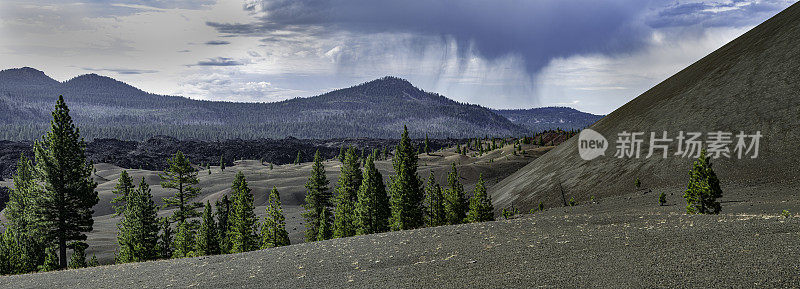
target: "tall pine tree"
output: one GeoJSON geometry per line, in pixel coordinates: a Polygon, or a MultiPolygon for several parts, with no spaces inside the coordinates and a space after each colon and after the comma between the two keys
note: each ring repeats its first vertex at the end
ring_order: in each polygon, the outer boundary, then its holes
{"type": "Polygon", "coordinates": [[[265,220],[262,226],[261,233],[261,248],[263,249],[289,245],[290,243],[286,227],[285,218],[281,205],[280,197],[277,188],[273,187],[269,194],[265,220]]]}
{"type": "Polygon", "coordinates": [[[401,136],[400,142],[396,149],[396,153],[393,160],[393,165],[395,173],[390,186],[390,193],[391,215],[390,222],[392,230],[402,230],[419,228],[424,225],[423,205],[424,194],[421,182],[417,173],[417,151],[413,146],[408,135],[407,129],[404,125],[404,130],[401,136]]]}
{"type": "Polygon", "coordinates": [[[436,181],[433,171],[431,171],[426,188],[426,226],[432,227],[446,225],[448,222],[445,206],[445,199],[440,185],[436,181]]]}
{"type": "Polygon", "coordinates": [[[122,214],[126,207],[125,206],[128,196],[133,192],[134,188],[133,181],[125,169],[120,174],[117,184],[112,192],[116,195],[111,201],[115,210],[115,216],[122,214]]]}
{"type": "Polygon", "coordinates": [[[331,204],[331,194],[328,187],[329,182],[325,174],[325,169],[322,163],[322,158],[318,150],[315,154],[311,175],[305,186],[306,190],[305,203],[303,206],[305,210],[302,214],[305,220],[306,232],[305,237],[307,241],[313,241],[318,240],[319,234],[319,229],[324,224],[329,229],[333,226],[330,223],[330,212],[325,213],[325,218],[321,217],[324,212],[330,210],[331,204]],[[322,219],[326,224],[319,223],[322,219]]]}
{"type": "Polygon", "coordinates": [[[316,221],[320,225],[317,231],[316,241],[321,241],[331,239],[333,235],[331,220],[329,210],[327,208],[323,210],[319,216],[320,220],[316,221]]]}
{"type": "Polygon", "coordinates": [[[36,196],[41,193],[41,187],[36,181],[34,168],[29,159],[22,154],[17,163],[16,171],[13,180],[14,187],[9,194],[9,199],[3,212],[8,222],[6,225],[2,249],[4,253],[0,257],[0,261],[4,260],[8,261],[6,269],[0,269],[0,273],[6,274],[17,273],[25,273],[33,271],[44,261],[44,254],[47,244],[38,234],[34,216],[36,196]]]}
{"type": "Polygon", "coordinates": [[[171,223],[167,217],[162,217],[164,218],[159,218],[159,223],[160,231],[159,238],[157,242],[157,247],[159,258],[167,259],[172,257],[173,251],[173,243],[174,233],[171,227],[171,223]]]}
{"type": "MultiPolygon", "coordinates": [[[[198,209],[203,205],[198,202],[191,202],[191,199],[199,195],[200,189],[193,186],[198,184],[197,172],[191,165],[189,161],[180,150],[173,157],[167,160],[168,167],[163,174],[159,175],[162,180],[161,186],[166,189],[176,189],[177,191],[173,197],[163,199],[165,203],[164,208],[177,208],[169,221],[180,224],[199,216],[198,209]]],[[[190,221],[187,225],[193,228],[195,223],[190,221]]]]}
{"type": "Polygon", "coordinates": [[[391,212],[388,197],[381,173],[376,168],[374,164],[376,153],[368,157],[363,172],[362,183],[358,191],[358,201],[355,207],[355,220],[356,234],[360,235],[384,232],[389,231],[389,219],[391,212]]]}
{"type": "Polygon", "coordinates": [[[172,258],[178,258],[189,257],[193,256],[195,232],[191,226],[188,221],[182,221],[178,226],[173,245],[174,250],[172,254],[172,258]]]}
{"type": "Polygon", "coordinates": [[[349,148],[345,157],[345,161],[341,168],[340,175],[338,181],[338,186],[335,190],[336,198],[336,206],[334,216],[334,238],[350,237],[356,235],[356,229],[354,225],[355,217],[355,203],[357,200],[357,193],[362,179],[358,157],[354,148],[349,148]]]}
{"type": "Polygon", "coordinates": [[[469,202],[469,210],[467,218],[467,222],[477,222],[494,221],[494,210],[491,198],[487,193],[483,179],[481,174],[480,176],[472,197],[469,202]]]}
{"type": "Polygon", "coordinates": [[[212,209],[209,201],[207,201],[202,215],[202,220],[196,236],[194,252],[196,256],[212,255],[219,254],[219,247],[217,227],[216,223],[212,215],[212,209]]]}
{"type": "Polygon", "coordinates": [[[229,221],[229,228],[227,233],[231,248],[229,253],[237,253],[250,251],[258,249],[258,238],[256,231],[257,220],[254,211],[254,198],[244,175],[240,170],[237,174],[233,182],[232,189],[233,201],[229,221]]]}
{"type": "Polygon", "coordinates": [[[448,187],[445,191],[445,209],[447,216],[448,224],[460,224],[464,222],[468,208],[468,201],[465,196],[464,189],[459,180],[460,177],[456,168],[455,163],[453,163],[447,179],[448,183],[448,187]]]}
{"type": "Polygon", "coordinates": [[[231,202],[227,195],[224,195],[220,200],[216,201],[215,206],[217,209],[216,215],[217,221],[218,238],[220,253],[224,254],[229,253],[230,247],[230,241],[227,235],[229,228],[229,220],[231,209],[231,202]]]}
{"type": "Polygon", "coordinates": [[[40,234],[45,240],[54,240],[59,250],[59,268],[67,268],[67,242],[75,240],[82,241],[86,240],[85,232],[92,231],[94,221],[92,217],[93,212],[92,207],[98,203],[99,199],[95,189],[97,185],[91,177],[93,167],[85,158],[85,143],[69,114],[69,109],[60,95],[52,115],[53,119],[51,123],[50,130],[42,139],[34,144],[34,150],[38,175],[44,187],[36,197],[33,222],[41,229],[40,234]]]}
{"type": "MultiPolygon", "coordinates": [[[[159,255],[157,248],[159,226],[157,216],[157,208],[152,199],[151,190],[143,177],[138,188],[132,191],[127,194],[124,208],[122,211],[122,218],[118,225],[118,230],[117,239],[119,247],[119,251],[117,255],[117,263],[137,262],[157,259],[159,255]]],[[[126,181],[120,178],[119,183],[121,184],[126,181]]]]}

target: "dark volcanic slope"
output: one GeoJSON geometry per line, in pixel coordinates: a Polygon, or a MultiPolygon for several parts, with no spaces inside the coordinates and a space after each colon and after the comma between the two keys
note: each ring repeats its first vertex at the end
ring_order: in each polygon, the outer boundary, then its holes
{"type": "MultiPolygon", "coordinates": [[[[568,197],[573,195],[580,201],[590,197],[614,195],[632,191],[634,180],[639,177],[646,187],[686,184],[691,159],[672,156],[664,160],[660,156],[646,159],[650,132],[667,131],[672,139],[681,131],[705,133],[717,131],[754,133],[759,130],[763,136],[760,142],[758,159],[721,158],[715,161],[715,170],[723,182],[749,183],[792,182],[800,178],[800,58],[800,3],[794,5],[654,87],[602,119],[591,127],[605,136],[610,143],[605,156],[591,161],[584,161],[578,156],[578,138],[573,138],[504,180],[492,189],[496,206],[503,207],[513,205],[522,209],[532,208],[541,201],[550,204],[561,203],[558,185],[562,184],[568,197]],[[642,145],[642,158],[614,158],[617,134],[623,132],[645,132],[646,136],[642,145]]],[[[672,142],[670,153],[677,152],[677,142],[672,142]]],[[[734,136],[734,143],[728,147],[732,150],[736,144],[734,136]]]]}
{"type": "Polygon", "coordinates": [[[494,110],[492,111],[508,119],[516,124],[522,125],[532,131],[541,131],[559,128],[563,130],[582,129],[593,124],[603,117],[602,115],[596,115],[579,111],[575,109],[567,107],[543,107],[539,108],[494,110]]]}
{"type": "Polygon", "coordinates": [[[44,132],[57,97],[63,94],[71,110],[71,114],[87,139],[100,138],[114,138],[126,140],[144,140],[156,135],[165,135],[182,139],[194,138],[207,140],[234,139],[284,138],[290,136],[301,138],[325,139],[347,137],[393,138],[398,136],[405,124],[413,137],[424,137],[426,132],[432,138],[521,135],[527,132],[524,127],[517,125],[481,106],[456,102],[438,94],[422,91],[403,79],[387,77],[308,98],[299,98],[273,103],[238,103],[211,101],[199,101],[181,97],[150,94],[111,78],[94,74],[82,75],[61,83],[32,68],[0,70],[0,140],[37,140],[44,132]]]}
{"type": "Polygon", "coordinates": [[[782,195],[796,192],[795,188],[784,188],[778,191],[771,187],[729,189],[730,195],[743,202],[725,204],[727,211],[737,213],[717,216],[686,216],[677,196],[669,196],[669,206],[658,207],[652,194],[607,198],[600,203],[568,208],[556,208],[525,218],[515,220],[422,229],[309,243],[240,254],[118,265],[59,272],[0,277],[0,288],[149,288],[180,287],[219,288],[513,288],[542,287],[567,288],[577,287],[626,288],[656,287],[681,288],[795,287],[800,281],[796,264],[800,246],[797,229],[798,217],[786,218],[775,216],[780,208],[794,212],[799,208],[797,198],[782,203],[772,192],[782,195]]]}

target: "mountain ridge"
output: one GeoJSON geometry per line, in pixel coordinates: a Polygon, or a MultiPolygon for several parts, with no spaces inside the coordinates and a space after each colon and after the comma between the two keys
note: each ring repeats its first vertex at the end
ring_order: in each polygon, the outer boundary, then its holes
{"type": "Polygon", "coordinates": [[[183,139],[196,139],[209,140],[238,138],[245,139],[297,137],[311,139],[324,139],[345,137],[394,138],[407,125],[413,137],[458,138],[493,136],[515,136],[527,134],[530,130],[482,106],[458,102],[436,93],[427,92],[400,78],[389,76],[314,96],[269,103],[253,103],[195,100],[184,97],[152,94],[113,78],[92,73],[82,75],[60,82],[33,68],[27,67],[0,71],[0,112],[6,116],[0,118],[0,139],[15,140],[37,139],[45,131],[53,104],[58,95],[63,95],[86,139],[101,138],[115,138],[125,140],[145,140],[155,135],[166,135],[183,139]]]}

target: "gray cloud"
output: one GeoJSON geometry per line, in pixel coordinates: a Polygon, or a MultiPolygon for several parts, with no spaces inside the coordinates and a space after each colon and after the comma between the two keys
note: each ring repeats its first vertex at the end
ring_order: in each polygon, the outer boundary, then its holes
{"type": "Polygon", "coordinates": [[[251,23],[206,23],[222,33],[250,35],[278,30],[304,31],[308,29],[321,29],[327,31],[349,31],[357,34],[391,32],[410,33],[429,36],[455,37],[461,55],[465,55],[470,48],[474,48],[481,56],[491,60],[511,54],[523,55],[526,68],[531,72],[538,71],[553,58],[583,53],[612,53],[627,52],[642,46],[647,30],[636,18],[647,7],[648,1],[628,0],[596,1],[592,0],[570,1],[513,1],[509,0],[487,1],[476,0],[444,1],[411,0],[407,1],[376,0],[265,0],[245,4],[245,9],[254,13],[263,13],[262,21],[251,23]]]}
{"type": "Polygon", "coordinates": [[[766,0],[762,1],[744,0],[736,0],[729,2],[708,2],[686,3],[674,3],[663,8],[648,16],[646,23],[650,26],[656,28],[677,27],[681,27],[698,25],[704,27],[726,27],[733,26],[738,27],[754,25],[764,21],[778,11],[779,11],[795,1],[779,0],[766,0]]]}
{"type": "Polygon", "coordinates": [[[217,57],[213,58],[209,58],[209,59],[197,62],[196,66],[236,66],[243,65],[243,63],[239,61],[233,60],[232,58],[222,57],[217,57]]]}
{"type": "Polygon", "coordinates": [[[119,74],[130,75],[143,74],[156,73],[160,71],[156,70],[144,70],[136,69],[114,68],[97,68],[83,67],[81,68],[88,71],[99,72],[105,71],[108,72],[113,72],[119,74]]]}
{"type": "Polygon", "coordinates": [[[232,42],[227,41],[215,40],[211,40],[213,41],[208,41],[204,43],[207,45],[227,45],[231,43],[232,42]]]}

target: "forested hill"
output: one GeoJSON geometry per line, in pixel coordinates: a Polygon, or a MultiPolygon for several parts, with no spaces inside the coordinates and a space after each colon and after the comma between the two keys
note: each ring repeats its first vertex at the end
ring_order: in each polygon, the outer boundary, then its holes
{"type": "Polygon", "coordinates": [[[522,125],[532,131],[541,131],[556,128],[560,128],[564,130],[581,129],[589,126],[605,116],[597,115],[579,111],[575,109],[567,107],[541,107],[543,108],[521,109],[493,110],[496,113],[508,119],[514,123],[522,125]]]}
{"type": "Polygon", "coordinates": [[[518,135],[526,133],[526,129],[481,106],[459,103],[437,94],[422,91],[403,79],[387,77],[308,98],[299,98],[273,103],[241,103],[194,100],[182,97],[151,94],[111,78],[94,74],[82,75],[64,82],[54,80],[41,71],[28,67],[0,71],[0,140],[25,140],[38,139],[44,131],[58,95],[63,95],[85,138],[114,138],[126,140],[144,140],[156,135],[165,135],[183,139],[245,139],[294,137],[319,139],[353,137],[396,138],[404,125],[408,126],[413,137],[421,137],[426,133],[433,138],[518,135]]]}

